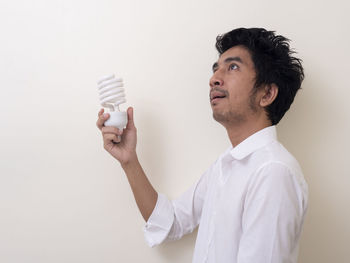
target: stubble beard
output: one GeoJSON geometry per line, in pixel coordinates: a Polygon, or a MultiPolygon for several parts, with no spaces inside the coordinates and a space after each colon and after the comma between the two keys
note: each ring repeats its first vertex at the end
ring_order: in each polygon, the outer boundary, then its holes
{"type": "MultiPolygon", "coordinates": [[[[232,111],[231,109],[227,112],[215,112],[213,109],[213,118],[218,122],[224,125],[224,126],[229,125],[236,125],[234,126],[244,123],[247,119],[247,115],[245,111],[244,112],[240,111],[232,111]]],[[[254,90],[249,98],[248,104],[247,111],[252,111],[250,112],[255,113],[257,112],[257,108],[255,104],[255,100],[256,98],[257,92],[254,90]]]]}

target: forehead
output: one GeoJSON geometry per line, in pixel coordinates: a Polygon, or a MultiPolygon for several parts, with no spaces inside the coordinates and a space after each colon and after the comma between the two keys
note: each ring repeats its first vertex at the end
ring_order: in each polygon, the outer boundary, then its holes
{"type": "Polygon", "coordinates": [[[224,63],[225,60],[230,57],[238,57],[242,60],[242,64],[248,67],[252,67],[253,65],[253,64],[250,52],[249,53],[248,49],[243,46],[239,45],[240,46],[235,46],[229,49],[222,54],[220,56],[218,60],[218,64],[224,63]]]}

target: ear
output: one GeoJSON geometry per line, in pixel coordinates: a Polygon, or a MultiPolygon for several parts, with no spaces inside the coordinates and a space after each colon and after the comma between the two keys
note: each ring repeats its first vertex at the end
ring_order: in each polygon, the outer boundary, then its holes
{"type": "Polygon", "coordinates": [[[273,102],[276,98],[278,94],[278,88],[276,84],[272,83],[272,84],[265,85],[265,86],[263,90],[263,95],[260,100],[260,106],[263,107],[269,106],[269,105],[273,103],[273,102]]]}

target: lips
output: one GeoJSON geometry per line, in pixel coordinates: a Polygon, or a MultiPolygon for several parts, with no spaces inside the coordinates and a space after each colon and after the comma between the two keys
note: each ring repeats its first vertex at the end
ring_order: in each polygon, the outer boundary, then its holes
{"type": "Polygon", "coordinates": [[[227,96],[223,93],[218,91],[213,91],[212,93],[211,91],[210,98],[211,102],[213,102],[226,97],[227,96]]]}

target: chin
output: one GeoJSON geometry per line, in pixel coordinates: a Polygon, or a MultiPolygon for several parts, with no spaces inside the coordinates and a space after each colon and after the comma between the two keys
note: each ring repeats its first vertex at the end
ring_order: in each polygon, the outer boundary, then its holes
{"type": "Polygon", "coordinates": [[[246,121],[246,116],[242,114],[230,112],[222,113],[213,111],[213,118],[218,122],[224,125],[224,124],[228,124],[228,123],[236,125],[246,121]]]}
{"type": "Polygon", "coordinates": [[[213,110],[213,116],[214,120],[215,120],[220,123],[226,122],[228,119],[226,118],[228,117],[223,114],[217,113],[216,114],[213,110]]]}

